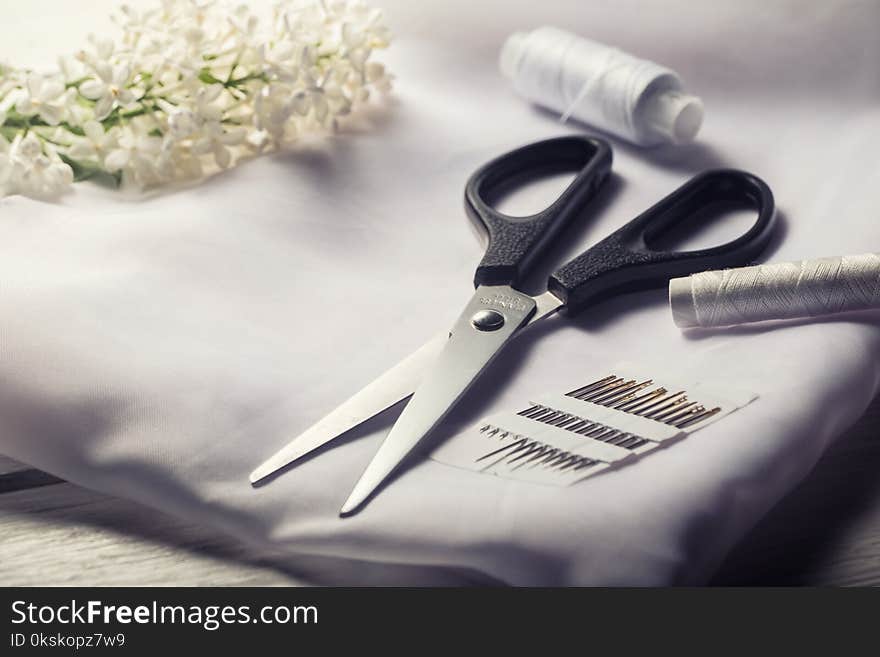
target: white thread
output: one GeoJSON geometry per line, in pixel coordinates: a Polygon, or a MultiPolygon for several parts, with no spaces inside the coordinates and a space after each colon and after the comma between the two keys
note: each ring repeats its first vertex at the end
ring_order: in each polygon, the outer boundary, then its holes
{"type": "Polygon", "coordinates": [[[872,253],[706,272],[671,280],[669,286],[670,304],[675,324],[681,328],[726,326],[767,320],[812,317],[858,310],[880,309],[880,255],[872,253]]]}
{"type": "Polygon", "coordinates": [[[502,73],[511,80],[516,91],[529,100],[560,113],[563,122],[573,117],[583,122],[641,145],[653,145],[665,142],[682,143],[693,140],[702,122],[703,108],[700,99],[683,93],[681,80],[676,73],[653,62],[640,59],[622,51],[553,27],[541,27],[529,33],[513,33],[502,47],[499,63],[502,73]]]}

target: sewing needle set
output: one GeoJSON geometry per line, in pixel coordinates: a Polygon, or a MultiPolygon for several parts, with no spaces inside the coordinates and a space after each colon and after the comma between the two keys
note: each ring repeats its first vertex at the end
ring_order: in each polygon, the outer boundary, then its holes
{"type": "Polygon", "coordinates": [[[702,428],[752,401],[753,395],[711,382],[683,383],[676,375],[674,384],[668,375],[662,384],[646,377],[630,363],[614,367],[619,374],[611,374],[564,394],[541,396],[520,411],[496,413],[436,448],[431,455],[434,460],[461,468],[508,478],[562,486],[569,485],[614,466],[619,466],[702,428]]]}

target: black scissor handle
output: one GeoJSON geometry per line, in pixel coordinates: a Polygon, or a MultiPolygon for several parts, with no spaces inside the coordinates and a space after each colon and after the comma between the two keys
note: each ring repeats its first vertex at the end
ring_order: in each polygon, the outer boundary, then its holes
{"type": "Polygon", "coordinates": [[[610,146],[602,139],[580,136],[566,136],[533,143],[504,154],[481,167],[469,178],[465,191],[465,206],[472,218],[484,227],[488,235],[488,246],[475,274],[474,285],[514,285],[523,277],[566,224],[579,214],[607,177],[611,167],[612,155],[610,146]],[[512,217],[496,211],[486,198],[517,180],[538,174],[580,168],[579,173],[553,204],[542,211],[527,217],[512,217]]]}
{"type": "Polygon", "coordinates": [[[588,304],[614,294],[665,285],[669,279],[708,270],[748,265],[762,252],[770,240],[775,222],[775,206],[771,189],[758,176],[738,170],[720,169],[700,174],[614,233],[556,271],[550,278],[547,288],[564,301],[568,314],[577,313],[588,304]],[[728,203],[744,203],[757,210],[757,220],[747,232],[726,244],[710,248],[690,251],[665,251],[652,249],[649,245],[659,234],[693,217],[695,213],[728,203]]]}

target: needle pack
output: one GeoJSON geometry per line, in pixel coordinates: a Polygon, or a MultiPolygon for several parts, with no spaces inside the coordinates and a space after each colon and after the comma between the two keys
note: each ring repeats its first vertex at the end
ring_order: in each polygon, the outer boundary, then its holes
{"type": "Polygon", "coordinates": [[[613,372],[565,393],[538,396],[518,411],[496,413],[437,448],[431,455],[434,460],[450,465],[497,476],[559,486],[569,485],[614,466],[620,466],[711,424],[755,399],[755,395],[706,382],[683,383],[668,377],[657,381],[630,365],[624,364],[613,368],[613,372]]]}

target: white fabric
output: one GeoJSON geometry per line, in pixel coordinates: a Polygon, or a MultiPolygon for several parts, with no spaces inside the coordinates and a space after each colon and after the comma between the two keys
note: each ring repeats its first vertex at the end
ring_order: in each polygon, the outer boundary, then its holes
{"type": "MultiPolygon", "coordinates": [[[[133,201],[85,184],[57,205],[10,197],[0,202],[0,451],[88,487],[133,499],[291,554],[323,556],[348,584],[498,581],[516,584],[658,584],[704,582],[737,539],[810,469],[829,442],[860,415],[877,389],[880,333],[876,314],[685,336],[672,324],[664,290],[617,298],[571,321],[558,317],[515,342],[443,428],[445,436],[481,417],[605,371],[612,361],[671,362],[711,373],[761,395],[759,400],[699,433],[627,467],[563,490],[499,480],[425,461],[404,473],[360,514],[342,521],[336,512],[394,418],[391,413],[259,489],[249,486],[247,472],[320,416],[453,320],[469,296],[472,273],[481,253],[462,211],[463,184],[474,168],[513,146],[571,130],[515,97],[496,69],[497,49],[511,30],[557,24],[674,68],[706,103],[707,119],[698,143],[681,149],[642,151],[615,142],[615,189],[569,254],[619,226],[704,167],[733,166],[759,173],[774,189],[784,222],[784,238],[768,257],[779,261],[874,250],[880,237],[877,208],[880,179],[879,5],[874,3],[726,2],[410,2],[384,0],[397,40],[385,57],[398,77],[396,101],[337,138],[249,163],[197,186],[133,201]]],[[[5,52],[52,61],[48,50],[73,49],[114,3],[44,2],[16,4],[5,27],[5,52]]]]}

